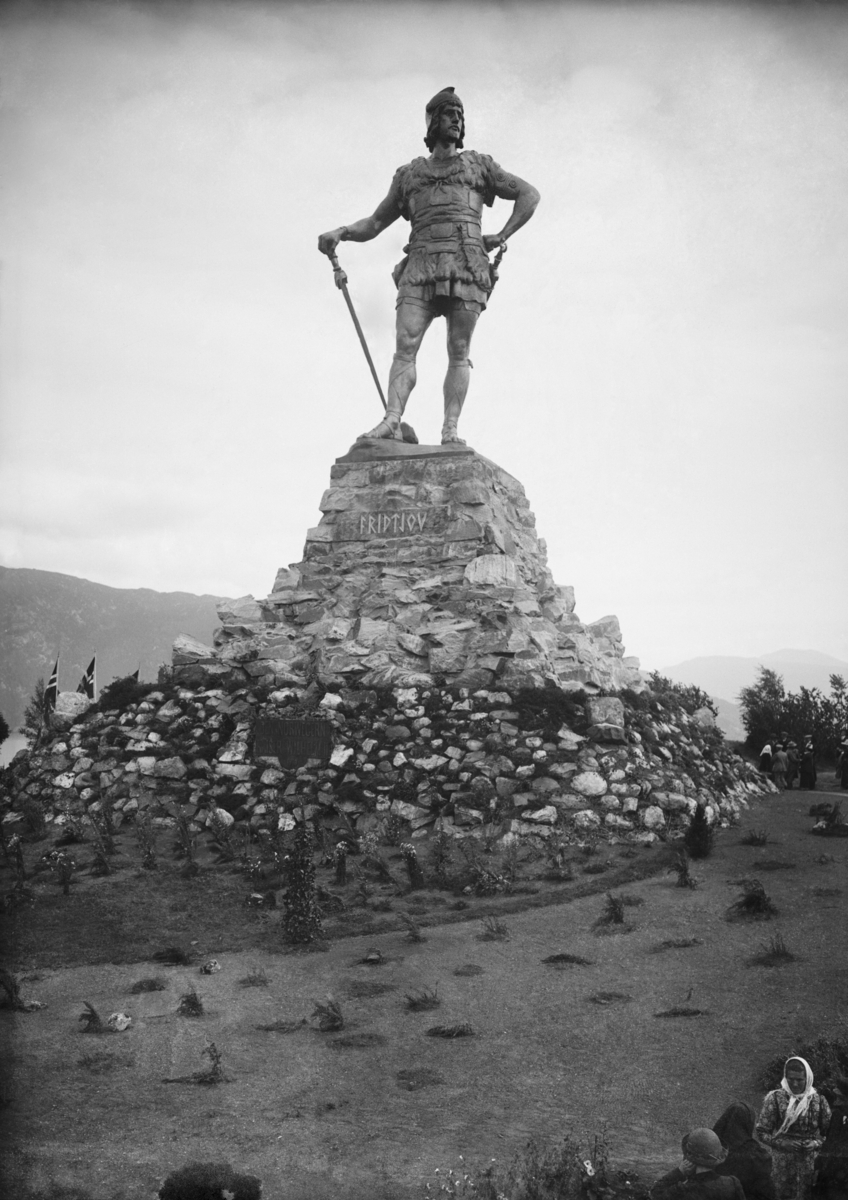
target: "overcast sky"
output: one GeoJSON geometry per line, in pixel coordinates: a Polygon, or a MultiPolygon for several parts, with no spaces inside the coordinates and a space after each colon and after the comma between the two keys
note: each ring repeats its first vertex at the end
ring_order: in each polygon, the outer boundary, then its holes
{"type": "MultiPolygon", "coordinates": [[[[484,151],[541,190],[535,219],[512,239],[491,304],[475,333],[473,378],[460,433],[524,484],[557,582],[574,585],[582,619],[618,614],[628,651],[652,668],[702,654],[755,655],[792,645],[848,658],[848,292],[848,9],[838,5],[644,4],[171,3],[6,3],[1,11],[2,413],[0,563],[64,572],[115,586],[265,596],[279,566],[299,561],[334,459],[379,418],[380,403],[317,234],[373,212],[398,166],[424,151],[424,103],[444,85],[454,85],[466,105],[466,147],[484,151]]],[[[394,267],[409,228],[402,220],[372,243],[340,247],[355,303],[383,380],[393,352],[394,267]]],[[[445,354],[441,322],[427,336],[408,416],[423,443],[438,441],[445,354]]],[[[498,231],[510,208],[502,201],[484,215],[484,232],[498,231]]]]}

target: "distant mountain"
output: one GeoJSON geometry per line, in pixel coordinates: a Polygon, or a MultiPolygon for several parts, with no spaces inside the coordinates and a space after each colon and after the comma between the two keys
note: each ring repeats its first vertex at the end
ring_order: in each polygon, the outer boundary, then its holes
{"type": "Polygon", "coordinates": [[[694,658],[672,666],[661,668],[660,673],[676,682],[698,685],[711,695],[735,702],[741,689],[755,682],[761,665],[781,675],[786,691],[796,691],[801,687],[817,687],[828,694],[830,674],[839,674],[848,679],[848,663],[820,652],[784,649],[755,658],[720,656],[694,658]]]}
{"type": "Polygon", "coordinates": [[[731,740],[743,740],[745,735],[737,699],[741,689],[754,683],[762,666],[774,671],[781,677],[787,691],[796,692],[803,686],[809,688],[817,687],[827,695],[830,690],[829,677],[836,674],[848,679],[848,663],[817,651],[784,649],[756,658],[717,656],[694,658],[675,665],[661,668],[660,673],[675,682],[698,685],[715,700],[719,709],[718,725],[731,740]]]}
{"type": "Polygon", "coordinates": [[[13,730],[22,722],[24,709],[39,677],[49,678],[57,654],[60,650],[59,690],[74,690],[96,650],[98,688],[139,668],[141,680],[155,680],[160,663],[170,663],[172,642],[181,632],[209,643],[217,624],[216,597],[179,592],[162,593],[149,589],[119,589],[54,572],[0,567],[0,710],[13,730]]]}

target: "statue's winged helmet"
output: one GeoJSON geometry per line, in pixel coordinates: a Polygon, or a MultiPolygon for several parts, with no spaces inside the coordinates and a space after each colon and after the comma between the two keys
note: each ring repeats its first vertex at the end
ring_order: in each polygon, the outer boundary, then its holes
{"type": "Polygon", "coordinates": [[[424,140],[428,148],[431,152],[435,144],[435,133],[442,108],[448,104],[456,105],[463,111],[460,136],[456,144],[458,149],[463,149],[465,131],[464,106],[460,98],[455,92],[455,88],[451,86],[442,89],[427,103],[425,111],[427,126],[427,133],[424,140]]]}

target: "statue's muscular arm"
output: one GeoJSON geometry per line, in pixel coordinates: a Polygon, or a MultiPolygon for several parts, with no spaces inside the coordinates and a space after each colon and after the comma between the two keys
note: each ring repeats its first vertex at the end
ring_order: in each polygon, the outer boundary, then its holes
{"type": "Polygon", "coordinates": [[[540,194],[536,188],[519,177],[498,168],[496,177],[495,194],[498,198],[515,201],[512,212],[499,234],[487,235],[483,238],[486,251],[490,251],[506,240],[531,218],[540,200],[540,194]]]}
{"type": "Polygon", "coordinates": [[[343,226],[319,236],[318,243],[318,251],[331,256],[340,241],[348,241],[365,242],[373,239],[401,216],[400,199],[396,185],[394,184],[387,195],[378,206],[372,215],[347,226],[343,226]]]}

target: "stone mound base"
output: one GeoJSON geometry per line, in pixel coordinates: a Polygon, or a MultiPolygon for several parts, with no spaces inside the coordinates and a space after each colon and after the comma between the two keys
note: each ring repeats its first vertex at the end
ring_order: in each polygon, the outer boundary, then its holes
{"type": "Polygon", "coordinates": [[[325,690],[316,685],[306,689],[189,688],[165,679],[159,689],[143,684],[123,710],[89,711],[66,732],[57,732],[35,752],[21,752],[4,774],[4,827],[9,833],[32,802],[58,824],[106,805],[127,820],[142,812],[168,824],[178,804],[199,829],[216,819],[271,831],[291,829],[302,818],[358,838],[391,816],[404,835],[416,839],[438,829],[455,836],[596,838],[632,841],[654,840],[684,826],[698,803],[705,804],[709,821],[730,824],[751,794],[775,789],[753,767],[729,750],[707,714],[686,712],[676,691],[586,699],[558,691],[419,688],[325,690]],[[256,722],[270,718],[323,720],[330,735],[329,757],[283,770],[276,759],[255,756],[256,722]]]}

